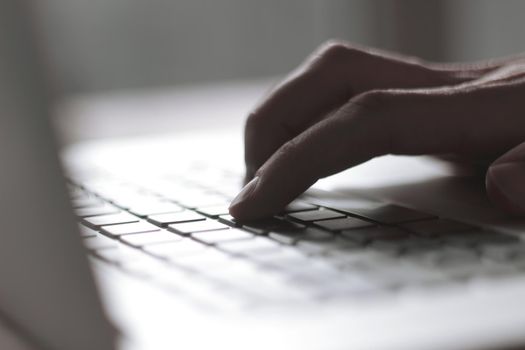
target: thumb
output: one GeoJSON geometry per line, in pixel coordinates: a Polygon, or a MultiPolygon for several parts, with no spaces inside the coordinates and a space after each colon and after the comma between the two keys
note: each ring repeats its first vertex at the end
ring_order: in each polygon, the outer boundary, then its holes
{"type": "Polygon", "coordinates": [[[518,215],[525,215],[525,142],[515,147],[496,160],[488,169],[486,180],[487,192],[490,198],[495,204],[512,213],[518,215]]]}

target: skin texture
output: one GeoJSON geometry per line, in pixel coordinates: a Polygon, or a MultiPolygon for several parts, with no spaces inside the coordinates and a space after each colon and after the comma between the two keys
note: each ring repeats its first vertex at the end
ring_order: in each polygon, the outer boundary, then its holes
{"type": "Polygon", "coordinates": [[[361,47],[338,41],[332,41],[323,45],[278,85],[248,117],[245,129],[246,185],[229,207],[231,215],[242,220],[258,219],[276,213],[320,179],[384,154],[413,155],[431,154],[457,158],[474,162],[492,162],[488,169],[486,178],[488,195],[498,205],[517,215],[525,213],[525,139],[525,59],[519,56],[484,62],[456,65],[435,64],[418,59],[361,47]]]}

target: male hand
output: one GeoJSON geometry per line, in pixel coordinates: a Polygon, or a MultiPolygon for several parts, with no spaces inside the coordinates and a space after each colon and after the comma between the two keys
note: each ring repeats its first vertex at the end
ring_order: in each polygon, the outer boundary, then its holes
{"type": "Polygon", "coordinates": [[[411,155],[451,155],[471,160],[496,159],[489,168],[486,177],[489,196],[497,203],[513,213],[525,214],[525,59],[517,58],[461,65],[444,65],[425,62],[415,58],[389,54],[340,42],[329,42],[315,52],[270,93],[266,99],[248,117],[245,130],[246,185],[231,204],[230,213],[236,218],[245,220],[261,218],[276,213],[320,179],[384,154],[411,155]]]}

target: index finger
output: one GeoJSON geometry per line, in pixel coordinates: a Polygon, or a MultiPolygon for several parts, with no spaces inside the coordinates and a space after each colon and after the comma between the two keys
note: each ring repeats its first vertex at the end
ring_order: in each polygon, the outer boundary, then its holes
{"type": "Polygon", "coordinates": [[[284,145],[257,171],[255,180],[246,186],[232,203],[230,213],[238,219],[256,219],[276,213],[319,179],[364,162],[374,157],[385,154],[437,154],[446,153],[475,154],[500,153],[525,137],[525,132],[521,127],[523,111],[515,111],[520,98],[512,86],[508,88],[492,87],[479,88],[406,91],[378,91],[363,94],[352,100],[333,116],[315,125],[284,145]],[[505,122],[493,116],[506,116],[505,122]]]}
{"type": "Polygon", "coordinates": [[[494,67],[478,65],[474,68],[462,67],[458,69],[425,63],[414,58],[357,48],[341,42],[330,42],[319,49],[270,93],[264,101],[248,118],[245,130],[245,159],[247,170],[247,179],[251,178],[260,166],[282,145],[325,117],[353,97],[363,92],[375,89],[431,87],[456,84],[477,77],[483,72],[494,67]]]}

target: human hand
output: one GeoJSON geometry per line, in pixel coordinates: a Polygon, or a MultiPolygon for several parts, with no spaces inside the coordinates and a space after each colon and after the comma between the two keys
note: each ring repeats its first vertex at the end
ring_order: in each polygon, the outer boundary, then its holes
{"type": "Polygon", "coordinates": [[[438,155],[452,155],[468,159],[496,159],[487,172],[487,188],[489,196],[498,204],[514,213],[525,213],[525,118],[525,60],[516,58],[462,65],[444,65],[429,63],[414,58],[388,54],[339,42],[330,42],[319,49],[272,91],[266,99],[250,115],[246,123],[245,136],[246,185],[230,205],[230,214],[239,219],[256,219],[274,214],[320,179],[384,154],[413,155],[429,154],[438,155]]]}

